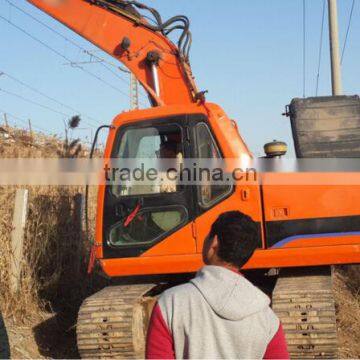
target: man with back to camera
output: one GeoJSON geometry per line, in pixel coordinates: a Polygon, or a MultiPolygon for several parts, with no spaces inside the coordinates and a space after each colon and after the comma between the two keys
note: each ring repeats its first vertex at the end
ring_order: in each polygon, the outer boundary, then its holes
{"type": "Polygon", "coordinates": [[[190,282],[170,289],[163,293],[154,308],[148,330],[146,353],[147,359],[179,359],[183,358],[204,359],[289,359],[284,333],[280,321],[270,307],[270,299],[241,275],[240,270],[249,260],[257,247],[259,234],[256,224],[250,217],[237,211],[221,214],[212,226],[210,233],[204,243],[203,256],[205,265],[190,282]]]}

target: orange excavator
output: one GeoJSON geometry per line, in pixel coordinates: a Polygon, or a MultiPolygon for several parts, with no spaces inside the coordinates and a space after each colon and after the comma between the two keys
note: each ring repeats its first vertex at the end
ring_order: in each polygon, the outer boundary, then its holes
{"type": "MultiPolygon", "coordinates": [[[[232,184],[200,184],[176,187],[175,191],[163,192],[140,187],[99,185],[95,242],[93,257],[109,277],[118,279],[120,285],[108,287],[85,300],[79,312],[77,328],[78,349],[83,358],[102,357],[143,358],[146,327],[154,300],[164,289],[184,281],[202,266],[202,246],[211,225],[222,212],[238,210],[252,217],[258,225],[260,237],[257,251],[243,271],[259,269],[270,283],[272,273],[276,274],[277,282],[272,292],[272,305],[283,322],[292,358],[335,358],[337,350],[336,318],[331,286],[331,265],[360,263],[360,180],[357,173],[262,172],[251,182],[236,181],[232,184]]],[[[149,96],[152,108],[121,113],[113,121],[109,131],[104,157],[105,165],[110,165],[112,159],[119,161],[140,158],[156,158],[158,150],[172,142],[172,148],[186,159],[246,159],[252,162],[253,156],[242,139],[235,124],[219,106],[206,101],[205,93],[197,89],[189,62],[189,55],[192,38],[187,17],[178,15],[165,22],[156,10],[136,1],[114,0],[27,0],[32,4],[91,42],[124,65],[134,74],[149,96]],[[179,34],[177,42],[169,39],[179,34]]],[[[345,147],[358,142],[353,135],[359,128],[359,97],[339,97],[351,110],[345,120],[354,126],[351,141],[343,140],[345,128],[340,112],[335,122],[326,123],[326,116],[334,116],[333,98],[321,98],[327,107],[316,117],[316,99],[295,100],[289,108],[298,155],[306,158],[306,149],[312,146],[311,156],[324,157],[333,144],[345,147]],[[307,135],[308,130],[317,135],[313,139],[307,135]]],[[[278,142],[267,146],[268,156],[282,155],[284,144],[278,142]]]]}

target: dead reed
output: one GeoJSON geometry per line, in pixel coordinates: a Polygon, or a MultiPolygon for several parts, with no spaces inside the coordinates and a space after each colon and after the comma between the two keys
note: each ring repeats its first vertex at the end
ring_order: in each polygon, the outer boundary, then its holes
{"type": "Polygon", "coordinates": [[[360,335],[360,266],[341,266],[336,268],[334,279],[334,289],[337,312],[337,319],[338,325],[340,358],[360,358],[360,345],[359,341],[360,335]]]}
{"type": "MultiPolygon", "coordinates": [[[[12,228],[12,215],[16,186],[0,187],[0,309],[5,317],[11,317],[17,321],[27,321],[38,315],[44,310],[57,310],[58,308],[77,307],[86,293],[90,291],[91,281],[86,273],[88,255],[91,244],[81,226],[81,221],[75,208],[74,196],[79,193],[85,194],[85,189],[80,187],[29,187],[29,208],[25,234],[24,253],[22,266],[21,287],[19,294],[12,294],[9,290],[9,264],[11,257],[10,235],[12,228]]],[[[0,128],[0,158],[53,157],[84,157],[88,155],[88,150],[81,147],[79,141],[67,139],[63,142],[59,138],[37,134],[31,134],[19,129],[6,129],[0,128]]],[[[92,189],[90,199],[94,200],[93,205],[90,201],[90,220],[94,219],[95,209],[96,190],[92,189]]]]}

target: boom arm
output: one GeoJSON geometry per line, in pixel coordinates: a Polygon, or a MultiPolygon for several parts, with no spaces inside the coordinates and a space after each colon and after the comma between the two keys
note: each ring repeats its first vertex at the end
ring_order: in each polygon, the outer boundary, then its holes
{"type": "Polygon", "coordinates": [[[125,65],[138,79],[150,96],[153,106],[195,103],[198,98],[197,90],[191,73],[191,69],[187,59],[182,56],[177,46],[169,40],[163,32],[157,31],[126,2],[121,0],[114,1],[100,0],[27,0],[32,4],[51,16],[125,65]]]}

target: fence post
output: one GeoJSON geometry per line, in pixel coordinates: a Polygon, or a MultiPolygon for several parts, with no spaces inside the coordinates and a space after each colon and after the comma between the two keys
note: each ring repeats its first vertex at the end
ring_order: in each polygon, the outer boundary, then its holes
{"type": "Polygon", "coordinates": [[[9,127],[7,115],[5,112],[4,115],[3,113],[4,119],[5,128],[8,132],[9,128],[9,127]]]}
{"type": "Polygon", "coordinates": [[[23,250],[25,227],[27,218],[28,204],[28,189],[18,189],[16,192],[14,209],[13,216],[11,236],[11,247],[12,249],[10,265],[10,289],[13,294],[17,294],[20,289],[21,273],[23,254],[23,250]]]}
{"type": "Polygon", "coordinates": [[[32,141],[33,141],[33,132],[32,128],[31,119],[28,119],[29,131],[29,135],[32,141]]]}
{"type": "Polygon", "coordinates": [[[84,228],[84,214],[85,206],[84,199],[84,195],[80,193],[79,193],[74,196],[74,202],[75,218],[77,223],[79,234],[79,236],[82,240],[84,228]]]}
{"type": "Polygon", "coordinates": [[[79,274],[82,260],[83,252],[82,254],[84,235],[84,219],[85,207],[84,194],[79,193],[74,196],[74,215],[75,223],[77,231],[77,238],[75,239],[77,246],[76,258],[75,263],[74,270],[75,274],[79,274]]]}

